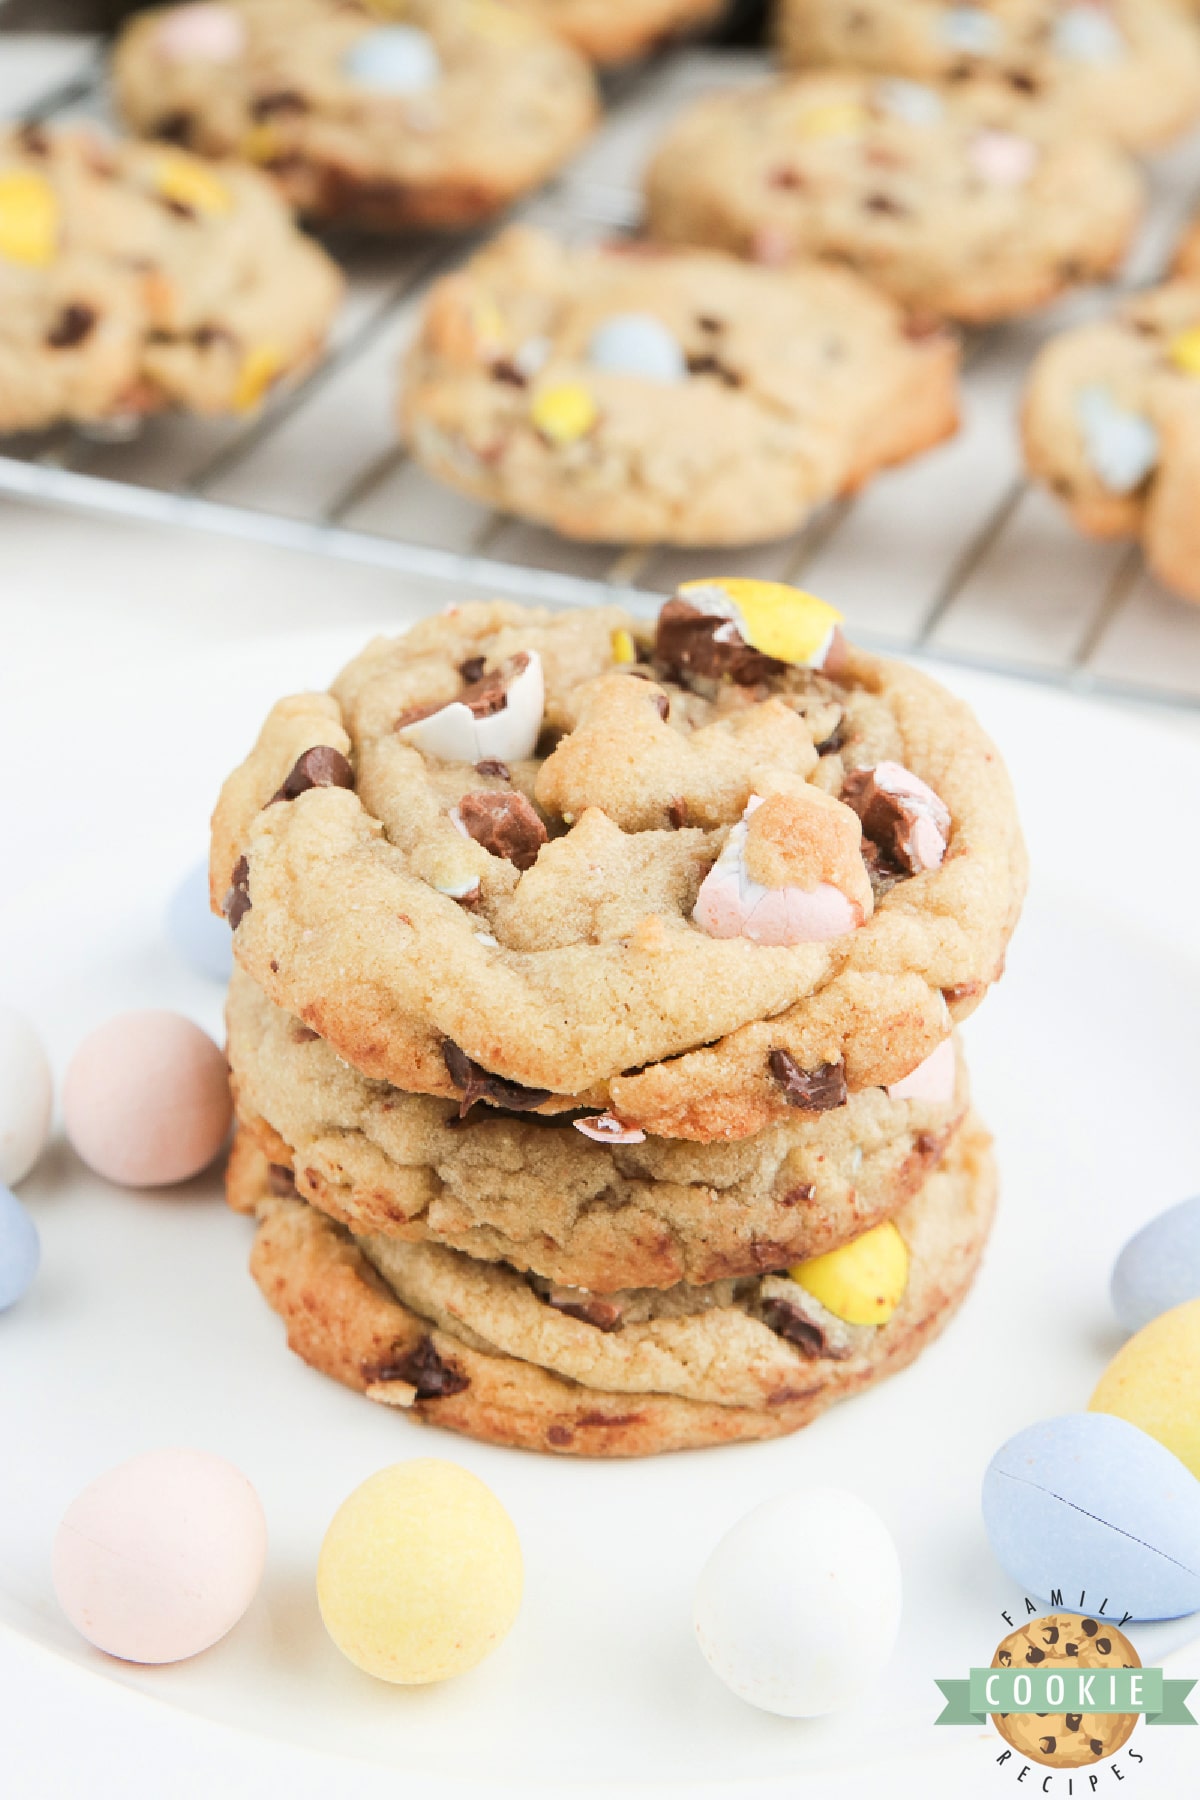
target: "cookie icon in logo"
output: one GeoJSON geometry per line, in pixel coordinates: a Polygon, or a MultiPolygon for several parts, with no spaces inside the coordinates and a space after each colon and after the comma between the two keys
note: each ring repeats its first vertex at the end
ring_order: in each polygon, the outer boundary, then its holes
{"type": "MultiPolygon", "coordinates": [[[[992,1668],[1046,1669],[1055,1667],[1092,1669],[1141,1668],[1140,1658],[1127,1637],[1105,1621],[1071,1614],[1052,1614],[1034,1619],[1005,1638],[992,1659],[992,1668]]],[[[999,1733],[1019,1754],[1048,1767],[1065,1769],[1089,1766],[1118,1752],[1129,1739],[1138,1721],[1138,1714],[1052,1714],[1014,1713],[990,1715],[999,1733]]]]}

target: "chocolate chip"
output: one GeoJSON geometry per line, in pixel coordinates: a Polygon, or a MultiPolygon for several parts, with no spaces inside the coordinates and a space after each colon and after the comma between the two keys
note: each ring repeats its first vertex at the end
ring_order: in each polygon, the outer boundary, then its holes
{"type": "Polygon", "coordinates": [[[1097,1757],[1103,1756],[1104,1752],[1104,1746],[1101,1740],[1095,1738],[1089,1739],[1089,1747],[1093,1755],[1097,1757]]]}
{"type": "Polygon", "coordinates": [[[97,323],[97,313],[93,307],[80,303],[71,303],[64,307],[47,335],[47,343],[50,348],[57,349],[71,348],[83,342],[91,333],[97,323]]]}
{"type": "Polygon", "coordinates": [[[883,192],[875,192],[866,196],[863,202],[864,209],[875,214],[897,217],[905,216],[908,210],[904,205],[893,197],[883,192]]]}
{"type": "Polygon", "coordinates": [[[284,1165],[270,1164],[268,1170],[268,1186],[272,1194],[282,1197],[294,1197],[297,1191],[292,1169],[284,1165]]]}
{"type": "Polygon", "coordinates": [[[1007,73],[1006,78],[1010,86],[1016,91],[1024,94],[1031,95],[1038,93],[1041,85],[1037,78],[1026,70],[1012,70],[1007,73]]]}
{"type": "Polygon", "coordinates": [[[206,323],[196,328],[192,334],[192,341],[198,348],[206,349],[218,344],[234,345],[236,341],[233,333],[226,328],[206,323]]]}
{"type": "Polygon", "coordinates": [[[552,1446],[559,1448],[564,1448],[570,1445],[573,1441],[574,1434],[568,1427],[557,1425],[553,1425],[548,1428],[546,1435],[547,1442],[552,1446]]]}
{"type": "Polygon", "coordinates": [[[581,1290],[551,1288],[540,1296],[546,1304],[556,1311],[585,1323],[604,1333],[609,1333],[621,1328],[622,1308],[619,1303],[581,1290]]]}
{"type": "Polygon", "coordinates": [[[1057,1739],[1053,1736],[1046,1736],[1039,1740],[1040,1750],[1047,1755],[1051,1755],[1055,1752],[1057,1739]]]}
{"type": "Polygon", "coordinates": [[[459,672],[462,679],[468,685],[477,683],[482,676],[486,667],[486,658],[482,656],[476,656],[465,660],[459,667],[459,672]]]}
{"type": "Polygon", "coordinates": [[[550,1098],[550,1091],[524,1086],[504,1079],[488,1071],[468,1057],[463,1050],[448,1038],[442,1044],[443,1059],[451,1080],[460,1093],[460,1118],[465,1116],[476,1102],[485,1101],[514,1112],[532,1111],[550,1098]]]}
{"type": "Polygon", "coordinates": [[[293,1021],[290,1034],[293,1043],[300,1044],[318,1040],[319,1034],[314,1030],[298,1021],[293,1021]]]}
{"type": "Polygon", "coordinates": [[[1097,1621],[1086,1617],[1082,1622],[1082,1629],[1085,1635],[1089,1637],[1095,1637],[1099,1629],[1097,1621]]]}
{"type": "Polygon", "coordinates": [[[688,805],[686,799],[682,797],[674,797],[668,802],[667,815],[670,825],[675,829],[681,829],[686,827],[688,819],[688,805]]]}
{"type": "Polygon", "coordinates": [[[805,1317],[799,1308],[780,1298],[769,1298],[762,1304],[762,1321],[775,1333],[794,1345],[809,1360],[817,1358],[825,1353],[826,1343],[824,1334],[820,1327],[805,1317]]]}
{"type": "Polygon", "coordinates": [[[841,750],[846,740],[845,731],[845,722],[843,718],[826,739],[816,746],[817,752],[819,756],[831,755],[841,750]]]}
{"type": "Polygon", "coordinates": [[[175,216],[190,222],[195,221],[197,215],[195,209],[177,198],[169,196],[162,196],[159,201],[165,208],[175,216]]]}
{"type": "Polygon", "coordinates": [[[195,120],[187,110],[176,110],[165,115],[151,127],[152,134],[155,138],[185,146],[190,143],[195,120]]]}
{"type": "Polygon", "coordinates": [[[835,1109],[847,1103],[848,1093],[843,1062],[819,1064],[813,1071],[803,1070],[787,1050],[777,1048],[770,1051],[768,1058],[771,1074],[783,1089],[787,1104],[802,1110],[823,1111],[835,1109]]]}
{"type": "Polygon", "coordinates": [[[243,855],[239,858],[232,871],[231,886],[224,899],[222,910],[232,929],[236,930],[252,905],[249,892],[249,870],[247,858],[243,855]]]}
{"type": "Polygon", "coordinates": [[[1032,1646],[1028,1649],[1025,1660],[1028,1664],[1035,1665],[1039,1664],[1045,1660],[1045,1652],[1037,1647],[1032,1646]]]}
{"type": "Polygon", "coordinates": [[[415,1388],[417,1400],[445,1398],[464,1391],[470,1386],[469,1378],[451,1364],[442,1360],[430,1336],[424,1336],[412,1350],[394,1362],[368,1372],[374,1381],[402,1381],[415,1388]]]}
{"type": "Polygon", "coordinates": [[[741,375],[716,356],[710,353],[690,354],[687,359],[687,368],[691,375],[713,375],[729,388],[740,388],[743,384],[741,375]]]}
{"type": "Polygon", "coordinates": [[[808,1204],[815,1196],[816,1189],[813,1184],[801,1183],[789,1188],[780,1198],[777,1204],[789,1208],[799,1204],[808,1204]]]}
{"type": "Polygon", "coordinates": [[[1095,1647],[1098,1652],[1105,1655],[1111,1653],[1112,1646],[1110,1638],[1104,1637],[1097,1637],[1095,1643],[1095,1647]]]}
{"type": "Polygon", "coordinates": [[[1011,1666],[1012,1659],[1010,1650],[1005,1649],[1000,1649],[997,1654],[997,1659],[1000,1666],[1005,1667],[1011,1666]]]}
{"type": "Polygon", "coordinates": [[[654,696],[654,702],[661,718],[664,722],[668,720],[670,711],[670,705],[669,698],[665,694],[659,693],[654,696]]]}
{"type": "Polygon", "coordinates": [[[515,363],[507,359],[500,359],[490,364],[490,374],[494,380],[521,389],[528,387],[528,378],[515,363]]]}
{"type": "Polygon", "coordinates": [[[1078,1646],[1073,1642],[1068,1642],[1065,1647],[1065,1655],[1069,1657],[1078,1657],[1078,1646]]]}
{"type": "Polygon", "coordinates": [[[548,836],[546,828],[530,801],[520,792],[505,793],[484,790],[464,795],[458,804],[457,815],[469,836],[491,854],[509,861],[521,871],[531,868],[548,836]]]}
{"type": "Polygon", "coordinates": [[[768,186],[776,189],[795,191],[803,189],[807,184],[803,175],[791,165],[779,165],[769,171],[767,177],[768,186]]]}
{"type": "Polygon", "coordinates": [[[506,763],[497,759],[487,759],[476,764],[475,768],[477,773],[507,781],[511,779],[511,771],[506,763]]]}
{"type": "Polygon", "coordinates": [[[292,801],[313,788],[338,787],[353,790],[355,776],[348,760],[341,752],[330,746],[318,745],[307,750],[298,758],[282,785],[267,804],[292,801]]]}
{"type": "Polygon", "coordinates": [[[310,110],[308,101],[301,93],[292,89],[281,89],[258,96],[253,101],[251,107],[252,116],[259,122],[282,114],[303,114],[310,110]]]}
{"type": "Polygon", "coordinates": [[[40,158],[49,155],[51,147],[50,137],[40,124],[30,121],[19,126],[17,137],[19,147],[24,154],[40,158]]]}
{"type": "Polygon", "coordinates": [[[1082,1718],[1082,1714],[1065,1714],[1065,1721],[1066,1728],[1069,1733],[1076,1733],[1080,1728],[1082,1718]]]}
{"type": "Polygon", "coordinates": [[[705,679],[718,679],[726,675],[737,685],[751,686],[786,673],[786,665],[748,646],[732,622],[719,614],[706,614],[687,602],[673,598],[660,610],[654,651],[658,661],[676,675],[692,674],[705,679]]]}
{"type": "Polygon", "coordinates": [[[705,314],[701,314],[696,316],[696,322],[699,328],[709,333],[717,333],[724,329],[724,322],[717,316],[705,314]]]}

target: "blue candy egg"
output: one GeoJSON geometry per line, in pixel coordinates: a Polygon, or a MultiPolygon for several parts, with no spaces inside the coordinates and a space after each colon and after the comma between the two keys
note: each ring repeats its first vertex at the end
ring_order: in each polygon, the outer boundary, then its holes
{"type": "Polygon", "coordinates": [[[1160,438],[1157,429],[1150,420],[1121,406],[1105,387],[1094,384],[1082,389],[1076,397],[1076,412],[1089,461],[1099,478],[1110,491],[1121,494],[1134,492],[1153,470],[1159,458],[1160,438]]]}
{"type": "Polygon", "coordinates": [[[345,75],[358,86],[384,93],[403,95],[422,92],[436,85],[441,80],[441,65],[434,43],[427,33],[410,26],[397,25],[378,28],[357,39],[346,52],[342,64],[345,75]]]}
{"type": "Polygon", "coordinates": [[[27,1210],[7,1187],[0,1186],[0,1311],[7,1309],[23,1297],[32,1283],[40,1261],[40,1242],[37,1230],[27,1210]]]}
{"type": "Polygon", "coordinates": [[[999,23],[979,6],[962,5],[950,8],[940,19],[938,26],[939,34],[944,42],[954,49],[969,54],[990,55],[999,51],[1003,43],[1003,34],[999,23]]]}
{"type": "Polygon", "coordinates": [[[1119,1321],[1132,1334],[1163,1313],[1200,1297],[1200,1195],[1165,1211],[1140,1230],[1123,1248],[1114,1267],[1111,1285],[1112,1305],[1119,1321]]]}
{"type": "Polygon", "coordinates": [[[1088,1609],[1107,1603],[1107,1613],[1118,1620],[1124,1612],[1139,1620],[1174,1618],[1200,1610],[1200,1484],[1176,1456],[1129,1422],[1108,1413],[1078,1413],[1047,1420],[1018,1433],[995,1454],[983,1479],[983,1520],[993,1551],[1004,1569],[1030,1596],[1047,1601],[1060,1591],[1065,1605],[1075,1607],[1084,1593],[1088,1609]]]}
{"type": "Polygon", "coordinates": [[[227,922],[212,913],[209,906],[208,865],[203,861],[192,868],[175,891],[169,903],[166,922],[169,938],[180,957],[193,971],[222,983],[228,983],[232,970],[232,935],[227,922]]]}
{"type": "Polygon", "coordinates": [[[1077,5],[1068,8],[1056,23],[1053,43],[1057,53],[1069,59],[1095,63],[1111,62],[1122,58],[1126,52],[1125,42],[1115,22],[1092,5],[1077,5]]]}
{"type": "Polygon", "coordinates": [[[649,314],[627,313],[613,315],[594,332],[589,344],[588,361],[595,368],[664,383],[673,383],[683,380],[687,374],[686,357],[677,339],[661,321],[649,314]]]}

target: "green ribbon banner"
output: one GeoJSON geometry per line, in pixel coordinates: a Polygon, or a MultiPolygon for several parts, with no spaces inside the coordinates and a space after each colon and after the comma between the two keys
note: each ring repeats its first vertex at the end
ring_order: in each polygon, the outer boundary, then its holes
{"type": "Polygon", "coordinates": [[[964,1725],[983,1722],[990,1714],[1144,1714],[1149,1725],[1195,1725],[1197,1721],[1185,1703],[1196,1682],[1187,1679],[1166,1680],[1161,1669],[1100,1668],[1092,1669],[1066,1666],[1046,1668],[971,1668],[968,1679],[935,1681],[948,1705],[934,1723],[941,1725],[964,1725]]]}

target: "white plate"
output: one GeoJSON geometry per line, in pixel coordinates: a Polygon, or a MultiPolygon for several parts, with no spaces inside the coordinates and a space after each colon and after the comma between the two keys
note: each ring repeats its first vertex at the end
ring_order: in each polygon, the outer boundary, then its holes
{"type": "MultiPolygon", "coordinates": [[[[491,1449],[416,1426],[314,1375],[285,1351],[280,1329],[245,1273],[250,1227],[223,1209],[215,1176],[169,1193],[134,1196],[105,1186],[59,1146],[22,1190],[44,1237],[44,1269],[33,1293],[0,1322],[0,1622],[52,1651],[181,1709],[304,1745],[404,1769],[406,1796],[454,1787],[532,1795],[611,1781],[759,1791],[816,1771],[940,1759],[962,1749],[962,1733],[931,1729],[940,1701],[933,1682],[989,1658],[1017,1593],[991,1560],[979,1519],[979,1478],[998,1443],[1034,1418],[1082,1407],[1119,1338],[1106,1299],[1113,1254],[1138,1223],[1199,1186],[1194,1118],[1199,1075],[1200,942],[1193,922],[1200,858],[1194,830],[1200,742],[1168,726],[997,681],[953,675],[1003,745],[1018,781],[1037,876],[1005,982],[967,1029],[978,1099],[999,1140],[1005,1192],[984,1275],[961,1317],[914,1368],[787,1441],[624,1464],[574,1463],[491,1449]],[[840,1482],[872,1498],[898,1537],[907,1584],[903,1637],[884,1682],[850,1716],[799,1726],[752,1712],[719,1687],[694,1649],[689,1615],[694,1577],[719,1535],[753,1503],[794,1483],[840,1482]],[[440,1690],[404,1692],[374,1684],[339,1658],[318,1621],[312,1574],[323,1531],[338,1502],[369,1472],[393,1460],[432,1453],[474,1468],[510,1508],[525,1546],[529,1586],[512,1638],[481,1670],[440,1690]],[[142,1449],[176,1442],[230,1456],[259,1487],[272,1531],[268,1579],[250,1615],[227,1641],[186,1666],[140,1671],[91,1653],[56,1612],[47,1569],[54,1524],[70,1498],[96,1472],[142,1449]]],[[[200,649],[163,627],[102,690],[74,671],[54,694],[65,732],[45,731],[45,691],[9,694],[5,732],[40,731],[38,780],[8,791],[6,829],[24,887],[0,904],[1,992],[37,1019],[60,1070],[82,1033],[113,1010],[148,1004],[179,1007],[219,1030],[220,994],[179,966],[161,932],[164,897],[200,851],[206,804],[276,693],[326,678],[378,623],[200,649]]],[[[1189,1623],[1133,1633],[1144,1660],[1157,1660],[1198,1628],[1189,1623]]]]}

